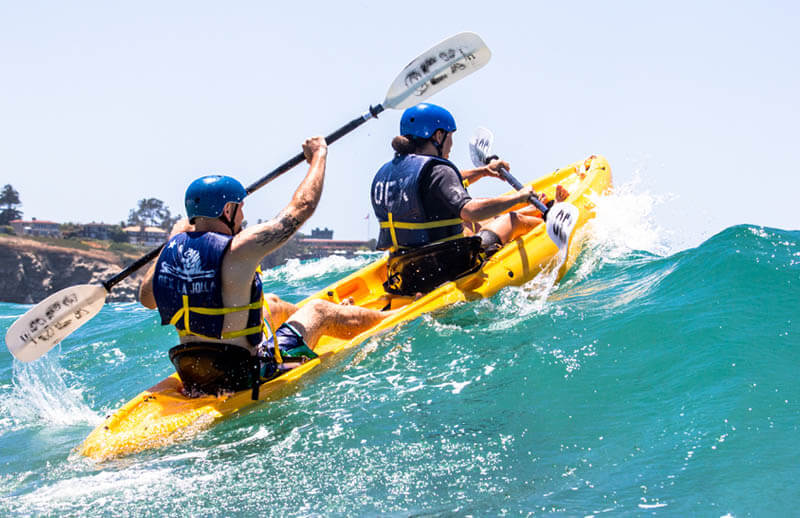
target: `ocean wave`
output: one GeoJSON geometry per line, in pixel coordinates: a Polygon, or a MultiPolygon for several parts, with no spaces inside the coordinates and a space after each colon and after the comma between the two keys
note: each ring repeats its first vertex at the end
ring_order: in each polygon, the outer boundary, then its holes
{"type": "MultiPolygon", "coordinates": [[[[736,517],[757,511],[776,516],[792,513],[795,499],[789,488],[797,473],[796,432],[800,398],[794,369],[800,360],[798,289],[800,282],[800,232],[747,225],[729,227],[693,247],[680,248],[652,220],[652,210],[662,201],[635,186],[599,200],[595,229],[576,265],[558,284],[550,268],[524,286],[503,289],[490,299],[461,303],[423,316],[366,341],[346,359],[295,385],[283,398],[266,401],[185,443],[132,456],[124,462],[97,466],[68,454],[100,419],[84,401],[102,398],[98,406],[116,407],[171,368],[163,355],[170,342],[154,318],[127,305],[103,313],[64,349],[62,360],[88,374],[80,379],[59,365],[59,350],[26,367],[7,358],[8,374],[0,383],[0,445],[8,468],[0,473],[0,512],[27,514],[133,514],[252,515],[267,509],[294,515],[527,514],[597,515],[606,511],[634,515],[649,511],[691,516],[713,508],[736,517]],[[44,428],[63,439],[55,447],[35,434],[44,428]],[[32,437],[26,445],[35,461],[19,457],[19,437],[32,437]]],[[[275,284],[291,279],[303,297],[371,260],[334,257],[289,265],[264,274],[275,284]]],[[[3,311],[17,313],[20,308],[9,305],[3,311]]]]}
{"type": "Polygon", "coordinates": [[[264,271],[261,278],[265,282],[282,282],[296,284],[302,282],[318,279],[335,274],[354,271],[372,262],[377,258],[381,257],[382,253],[366,254],[350,258],[334,255],[328,256],[320,259],[308,260],[290,259],[284,265],[264,271]]]}

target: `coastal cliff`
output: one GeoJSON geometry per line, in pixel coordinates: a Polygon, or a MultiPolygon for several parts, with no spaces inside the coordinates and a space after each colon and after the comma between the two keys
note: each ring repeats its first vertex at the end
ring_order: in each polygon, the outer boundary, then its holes
{"type": "MultiPolygon", "coordinates": [[[[43,243],[34,240],[0,235],[0,301],[7,302],[29,304],[36,303],[49,295],[69,286],[80,284],[100,283],[116,274],[133,261],[134,257],[121,256],[105,250],[83,250],[43,243]]],[[[114,287],[107,300],[119,302],[135,300],[141,276],[147,269],[143,268],[114,287]]]]}
{"type": "MultiPolygon", "coordinates": [[[[0,302],[31,304],[39,302],[49,295],[67,287],[80,284],[98,284],[118,273],[144,254],[146,250],[128,249],[127,253],[113,252],[102,248],[101,242],[64,240],[45,242],[27,238],[0,234],[0,302]],[[86,249],[75,248],[76,244],[86,249]]],[[[282,246],[262,259],[261,266],[264,270],[285,264],[288,259],[322,257],[329,255],[333,246],[322,247],[317,243],[304,242],[302,235],[295,235],[282,246]]],[[[137,300],[139,283],[147,267],[143,267],[115,286],[107,298],[108,302],[125,302],[137,300]]],[[[341,242],[329,241],[334,245],[341,242]]]]}

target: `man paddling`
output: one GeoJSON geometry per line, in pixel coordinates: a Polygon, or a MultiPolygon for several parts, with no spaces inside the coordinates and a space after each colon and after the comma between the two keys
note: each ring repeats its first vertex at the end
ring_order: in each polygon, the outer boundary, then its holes
{"type": "Polygon", "coordinates": [[[288,205],[274,219],[243,230],[243,201],[247,193],[244,187],[232,177],[215,175],[200,178],[191,183],[186,192],[187,219],[176,223],[169,240],[156,262],[145,275],[139,290],[140,302],[146,307],[160,310],[162,325],[175,325],[181,344],[170,350],[170,357],[189,394],[244,390],[255,386],[253,393],[255,398],[258,383],[308,359],[316,357],[313,349],[322,335],[350,338],[371,327],[390,314],[349,305],[338,305],[322,300],[313,300],[299,309],[273,295],[264,296],[258,271],[261,260],[286,242],[313,213],[320,199],[326,166],[327,144],[321,136],[305,140],[302,150],[311,167],[288,205]],[[277,349],[272,336],[266,341],[265,327],[275,331],[278,343],[277,349]]]}
{"type": "MultiPolygon", "coordinates": [[[[484,177],[502,178],[500,168],[510,169],[508,163],[495,159],[484,167],[461,172],[448,158],[453,144],[452,136],[456,129],[455,120],[448,110],[434,104],[422,103],[404,110],[400,124],[400,135],[391,141],[396,156],[380,168],[372,183],[371,195],[374,211],[381,224],[377,248],[390,251],[387,291],[400,294],[410,294],[416,291],[428,291],[443,282],[454,279],[479,267],[483,257],[492,253],[511,240],[526,233],[542,222],[541,213],[533,206],[499,215],[516,205],[527,202],[533,192],[530,186],[513,193],[489,198],[471,198],[465,187],[484,177]],[[479,222],[494,218],[482,226],[479,222]]],[[[568,194],[560,185],[557,191],[557,201],[565,200],[568,194]]]]}

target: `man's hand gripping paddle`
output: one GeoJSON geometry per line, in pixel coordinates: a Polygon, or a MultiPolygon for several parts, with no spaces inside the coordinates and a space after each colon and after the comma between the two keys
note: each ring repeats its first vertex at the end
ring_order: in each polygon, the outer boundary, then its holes
{"type": "MultiPolygon", "coordinates": [[[[112,288],[118,283],[158,256],[164,245],[162,244],[113,277],[99,284],[87,284],[69,287],[51,295],[17,319],[6,332],[6,345],[15,358],[24,362],[29,362],[39,358],[99,312],[112,288]]],[[[331,144],[386,109],[405,109],[418,103],[484,66],[491,58],[491,51],[477,34],[464,32],[444,40],[410,62],[392,82],[383,102],[376,106],[370,106],[368,112],[344,125],[326,137],[327,144],[331,144]]],[[[247,194],[252,193],[305,160],[303,153],[298,154],[248,187],[247,194]]]]}
{"type": "MultiPolygon", "coordinates": [[[[548,209],[539,199],[535,192],[528,200],[543,213],[546,221],[548,235],[561,251],[566,251],[575,225],[579,216],[579,209],[570,203],[558,202],[548,209]]],[[[493,135],[488,129],[478,128],[469,143],[470,154],[473,164],[477,167],[482,167],[490,163],[492,159],[497,157],[490,154],[493,143],[493,135]]],[[[524,186],[503,167],[500,171],[502,177],[517,190],[521,190],[524,186]]]]}

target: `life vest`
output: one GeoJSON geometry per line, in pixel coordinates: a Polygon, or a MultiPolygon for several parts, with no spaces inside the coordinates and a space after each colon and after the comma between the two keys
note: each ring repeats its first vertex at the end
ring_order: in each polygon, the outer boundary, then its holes
{"type": "Polygon", "coordinates": [[[191,232],[178,234],[168,241],[157,262],[153,283],[153,291],[163,325],[174,325],[181,337],[189,335],[205,339],[229,339],[246,336],[249,343],[254,346],[263,342],[263,327],[262,308],[263,294],[260,276],[256,273],[251,284],[250,304],[237,307],[224,307],[222,300],[222,287],[221,270],[222,260],[230,245],[232,236],[211,232],[191,232]],[[240,311],[249,311],[246,329],[222,333],[224,315],[240,311]]]}
{"type": "Polygon", "coordinates": [[[382,250],[389,249],[396,250],[415,247],[461,237],[463,230],[463,220],[459,218],[430,221],[425,212],[419,189],[420,176],[436,165],[445,165],[454,169],[461,179],[461,176],[456,166],[447,160],[430,156],[409,154],[399,155],[381,167],[373,181],[371,191],[373,209],[380,223],[380,229],[377,248],[382,250]]]}

